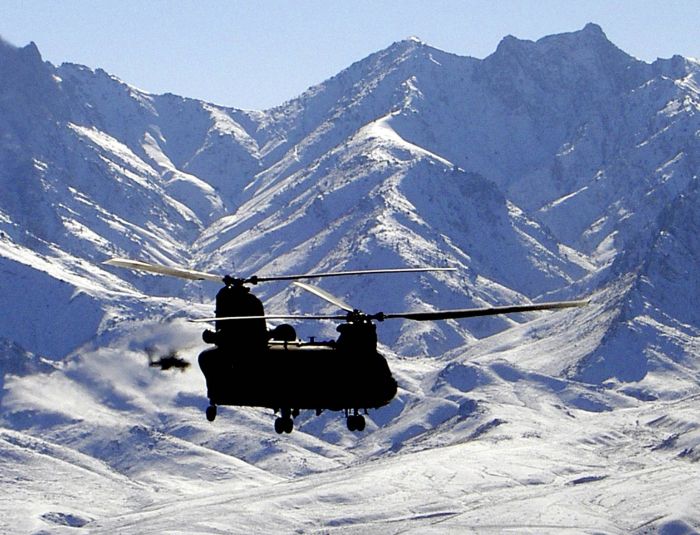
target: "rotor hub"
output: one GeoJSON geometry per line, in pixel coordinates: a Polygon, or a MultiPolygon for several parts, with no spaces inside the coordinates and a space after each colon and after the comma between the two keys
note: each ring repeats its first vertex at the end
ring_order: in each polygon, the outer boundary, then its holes
{"type": "Polygon", "coordinates": [[[244,279],[231,276],[232,275],[225,275],[222,280],[226,286],[243,287],[248,281],[244,279]]]}

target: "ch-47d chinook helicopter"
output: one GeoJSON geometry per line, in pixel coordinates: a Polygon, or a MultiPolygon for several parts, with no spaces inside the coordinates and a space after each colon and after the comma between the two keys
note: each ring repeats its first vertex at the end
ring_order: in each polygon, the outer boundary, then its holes
{"type": "Polygon", "coordinates": [[[393,273],[437,271],[454,271],[454,268],[411,268],[367,270],[240,278],[154,264],[114,257],[104,264],[193,280],[208,280],[225,283],[217,295],[215,317],[191,320],[197,322],[213,322],[216,330],[204,330],[203,341],[215,346],[199,354],[199,365],[205,377],[210,405],[206,409],[207,420],[214,421],[219,405],[243,406],[268,408],[279,414],[274,425],[277,433],[291,433],[294,419],[301,410],[314,410],[318,416],[323,410],[344,411],[348,429],[354,431],[364,431],[366,411],[387,405],[396,396],[397,386],[386,360],[377,350],[376,322],[390,319],[432,321],[584,306],[588,301],[566,301],[482,308],[421,312],[366,314],[321,289],[296,280],[303,279],[393,273]],[[248,285],[281,280],[287,280],[338,307],[345,313],[334,315],[265,315],[261,301],[251,293],[248,285]],[[285,323],[269,331],[265,322],[269,320],[291,320],[308,319],[341,321],[337,328],[340,337],[330,341],[298,341],[294,327],[285,323]]]}

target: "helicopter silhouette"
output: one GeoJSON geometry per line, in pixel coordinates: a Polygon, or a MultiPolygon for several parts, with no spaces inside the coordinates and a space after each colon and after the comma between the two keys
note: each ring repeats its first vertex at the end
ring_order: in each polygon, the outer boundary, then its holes
{"type": "Polygon", "coordinates": [[[151,346],[144,348],[149,361],[149,366],[155,368],[165,371],[172,369],[179,369],[182,373],[190,366],[189,362],[179,356],[177,351],[173,349],[170,350],[160,357],[156,358],[156,349],[151,346]]]}
{"type": "Polygon", "coordinates": [[[362,270],[241,278],[154,264],[122,258],[113,258],[103,263],[108,265],[193,280],[208,280],[225,284],[216,295],[215,317],[189,320],[194,322],[214,323],[214,330],[203,331],[203,341],[214,346],[201,352],[197,360],[206,382],[209,405],[205,411],[208,421],[215,421],[218,406],[242,406],[267,408],[279,415],[273,425],[278,434],[293,432],[294,419],[303,410],[313,410],[319,416],[324,410],[343,411],[349,431],[364,431],[366,424],[364,416],[371,409],[377,409],[389,404],[396,395],[398,387],[384,356],[377,351],[376,323],[391,319],[430,321],[578,307],[587,304],[587,300],[551,302],[519,305],[423,312],[383,313],[366,314],[322,289],[298,280],[303,279],[381,274],[451,271],[456,269],[428,267],[362,270]],[[250,290],[250,284],[286,280],[332,304],[343,312],[335,315],[266,315],[262,303],[250,290]],[[292,325],[284,323],[268,331],[266,320],[332,320],[342,322],[336,327],[339,334],[336,340],[318,341],[313,337],[308,341],[299,340],[292,325]]]}

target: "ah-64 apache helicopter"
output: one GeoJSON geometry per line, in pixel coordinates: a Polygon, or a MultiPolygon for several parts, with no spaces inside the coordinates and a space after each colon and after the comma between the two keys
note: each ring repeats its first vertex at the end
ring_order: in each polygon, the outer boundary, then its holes
{"type": "Polygon", "coordinates": [[[210,405],[206,409],[207,420],[214,421],[219,405],[263,407],[280,413],[274,426],[277,433],[291,433],[294,419],[301,410],[315,410],[318,416],[323,410],[344,411],[348,429],[352,431],[364,431],[365,419],[361,413],[387,405],[396,396],[397,386],[386,360],[377,350],[376,321],[381,322],[387,319],[406,319],[420,321],[432,321],[584,306],[588,301],[563,301],[520,305],[424,312],[366,314],[319,288],[296,280],[301,279],[393,273],[452,271],[456,268],[408,268],[367,270],[240,278],[119,258],[104,262],[109,265],[193,280],[208,280],[225,283],[217,294],[215,317],[191,320],[195,322],[214,322],[215,330],[204,330],[203,340],[215,346],[199,354],[199,365],[205,377],[210,405]],[[293,280],[294,284],[337,306],[345,314],[331,315],[265,315],[261,301],[251,293],[248,285],[280,280],[293,280]],[[336,341],[300,341],[292,325],[282,324],[269,331],[265,322],[269,320],[289,320],[308,319],[344,321],[336,328],[340,334],[336,341]]]}

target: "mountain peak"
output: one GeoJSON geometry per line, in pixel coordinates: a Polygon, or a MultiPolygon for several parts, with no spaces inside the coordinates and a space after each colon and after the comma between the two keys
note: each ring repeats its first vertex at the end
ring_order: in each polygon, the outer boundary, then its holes
{"type": "Polygon", "coordinates": [[[37,46],[33,41],[23,47],[18,47],[5,40],[0,37],[0,59],[4,58],[5,61],[17,61],[30,64],[43,63],[43,60],[37,46]]]}
{"type": "Polygon", "coordinates": [[[515,46],[519,46],[527,44],[532,44],[532,41],[520,39],[512,34],[508,34],[502,38],[497,47],[496,52],[505,48],[509,48],[515,46]]]}
{"type": "Polygon", "coordinates": [[[583,47],[588,48],[609,47],[616,48],[608,39],[600,26],[594,23],[587,23],[583,29],[572,32],[551,35],[541,38],[535,42],[510,35],[505,36],[501,41],[493,55],[496,56],[508,53],[528,51],[536,51],[546,53],[555,48],[564,47],[568,49],[583,47]]]}
{"type": "Polygon", "coordinates": [[[536,44],[543,47],[562,46],[569,48],[568,49],[582,47],[601,50],[600,49],[610,50],[609,49],[619,50],[608,38],[600,26],[594,23],[588,23],[580,30],[547,36],[538,40],[536,44]]]}
{"type": "Polygon", "coordinates": [[[411,52],[426,46],[426,43],[416,36],[409,36],[409,37],[393,43],[383,51],[388,53],[402,55],[408,52],[411,52]]]}
{"type": "Polygon", "coordinates": [[[41,55],[37,46],[32,40],[28,45],[20,49],[21,53],[25,55],[26,57],[30,57],[34,59],[38,59],[39,61],[43,61],[41,55]]]}
{"type": "Polygon", "coordinates": [[[543,66],[548,65],[548,70],[558,72],[557,77],[573,80],[574,85],[578,85],[584,76],[591,80],[604,79],[621,88],[635,87],[642,82],[646,75],[644,64],[618,48],[609,40],[599,25],[589,22],[583,29],[544,37],[536,41],[522,40],[512,36],[505,37],[499,44],[495,52],[484,61],[495,71],[516,71],[523,70],[532,74],[539,72],[538,76],[548,76],[547,71],[543,66]]]}
{"type": "Polygon", "coordinates": [[[598,35],[607,38],[604,33],[602,29],[598,24],[589,21],[581,31],[581,33],[585,33],[593,35],[598,35]]]}

